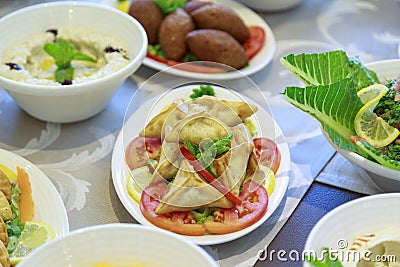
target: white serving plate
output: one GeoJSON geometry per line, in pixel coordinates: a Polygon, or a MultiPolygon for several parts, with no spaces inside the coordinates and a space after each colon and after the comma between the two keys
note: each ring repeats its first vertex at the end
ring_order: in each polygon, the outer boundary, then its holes
{"type": "MultiPolygon", "coordinates": [[[[218,98],[237,101],[245,101],[257,105],[259,109],[252,118],[255,122],[259,136],[269,137],[276,142],[281,154],[281,164],[276,176],[276,181],[275,188],[269,199],[268,209],[265,215],[258,221],[254,224],[240,231],[228,234],[220,235],[188,236],[186,237],[200,245],[209,245],[227,242],[241,237],[249,233],[254,230],[268,219],[276,209],[283,198],[287,189],[289,179],[290,165],[290,157],[288,145],[281,130],[269,113],[263,108],[254,102],[234,91],[214,86],[215,93],[218,98]]],[[[193,85],[187,85],[176,89],[172,90],[164,94],[162,98],[154,98],[147,102],[133,113],[126,121],[117,139],[112,156],[112,177],[115,189],[120,200],[129,213],[140,223],[144,225],[152,225],[141,213],[139,204],[131,198],[126,188],[126,182],[129,175],[130,171],[125,161],[125,148],[129,141],[136,137],[149,119],[160,112],[160,110],[175,99],[188,97],[192,93],[193,85]]]]}
{"type": "MultiPolygon", "coordinates": [[[[238,71],[223,73],[205,73],[191,72],[173,68],[170,66],[147,57],[144,59],[143,64],[148,67],[171,74],[188,78],[198,79],[219,80],[226,80],[240,78],[244,76],[253,74],[259,71],[268,65],[272,60],[276,50],[276,42],[274,34],[269,26],[265,21],[265,20],[252,10],[240,3],[232,0],[214,0],[216,3],[230,7],[241,17],[245,24],[249,26],[255,25],[264,29],[266,37],[263,48],[251,59],[248,66],[238,71]]],[[[102,3],[106,5],[116,7],[118,2],[115,0],[103,0],[102,3]]]]}
{"type": "Polygon", "coordinates": [[[6,150],[0,149],[0,163],[16,173],[16,167],[18,166],[24,169],[28,173],[32,189],[32,195],[34,203],[34,215],[32,220],[45,222],[52,226],[56,238],[64,235],[69,232],[69,224],[66,210],[61,198],[57,190],[47,176],[37,167],[32,163],[20,156],[6,150]]]}

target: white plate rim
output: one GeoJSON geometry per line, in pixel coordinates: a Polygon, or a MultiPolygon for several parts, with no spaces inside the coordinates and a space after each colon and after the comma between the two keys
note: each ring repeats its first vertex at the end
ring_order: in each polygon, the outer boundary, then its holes
{"type": "Polygon", "coordinates": [[[55,238],[63,236],[69,232],[69,222],[66,210],[63,202],[57,190],[48,177],[35,165],[26,159],[16,154],[0,148],[0,163],[15,172],[17,166],[21,167],[28,173],[32,188],[32,195],[35,206],[34,207],[34,216],[32,220],[45,222],[52,226],[55,238]]]}
{"type": "MultiPolygon", "coordinates": [[[[282,132],[276,122],[272,119],[275,125],[274,138],[281,153],[281,164],[276,176],[276,182],[274,191],[269,198],[268,210],[262,218],[254,224],[240,231],[223,235],[186,236],[184,236],[199,245],[210,245],[219,244],[234,240],[243,236],[254,230],[267,220],[277,208],[284,197],[288,186],[290,173],[290,165],[291,163],[288,145],[282,132]]],[[[124,160],[124,154],[123,133],[126,129],[132,138],[136,136],[140,129],[132,129],[128,127],[129,121],[135,120],[139,113],[148,114],[148,111],[155,102],[158,97],[154,97],[137,109],[126,122],[117,137],[112,155],[111,166],[113,184],[119,198],[123,205],[135,220],[144,225],[148,225],[156,227],[144,218],[140,211],[139,205],[129,195],[126,188],[126,180],[129,174],[129,170],[124,160]]],[[[255,116],[269,116],[263,108],[253,101],[234,91],[235,95],[240,97],[253,104],[257,105],[259,109],[255,116]],[[257,115],[259,111],[261,115],[257,115]]],[[[218,97],[219,93],[227,90],[220,88],[214,88],[218,97]]],[[[185,89],[185,93],[179,92],[180,96],[190,94],[189,89],[185,89]]],[[[178,91],[180,89],[174,89],[178,91]]]]}
{"type": "MultiPolygon", "coordinates": [[[[159,71],[164,71],[169,74],[189,78],[215,80],[227,80],[241,78],[242,76],[254,74],[268,65],[272,60],[276,51],[276,41],[274,33],[266,21],[255,12],[241,3],[231,0],[213,0],[213,1],[222,5],[228,6],[234,10],[241,17],[245,24],[249,26],[254,25],[261,27],[265,31],[266,39],[263,48],[249,61],[249,66],[237,71],[226,73],[214,73],[216,74],[190,72],[174,68],[170,66],[147,57],[144,58],[143,65],[159,71]]],[[[116,7],[116,0],[103,0],[102,3],[109,6],[116,7]]]]}

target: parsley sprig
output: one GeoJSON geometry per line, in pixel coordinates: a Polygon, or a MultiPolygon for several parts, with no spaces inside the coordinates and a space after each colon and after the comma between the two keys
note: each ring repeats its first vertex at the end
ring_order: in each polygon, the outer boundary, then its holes
{"type": "Polygon", "coordinates": [[[21,193],[21,191],[18,186],[17,183],[12,183],[12,191],[11,196],[10,207],[12,211],[12,219],[6,222],[6,227],[8,235],[9,241],[7,248],[8,252],[11,253],[16,247],[18,243],[18,239],[20,236],[23,230],[25,225],[20,219],[19,200],[20,202],[19,196],[21,193]]]}
{"type": "Polygon", "coordinates": [[[228,145],[230,144],[233,136],[233,132],[228,133],[230,134],[218,139],[209,140],[200,147],[198,145],[188,141],[184,141],[184,145],[189,151],[192,155],[196,157],[202,166],[213,175],[216,176],[211,168],[211,164],[215,158],[228,151],[230,148],[228,145]]]}
{"type": "Polygon", "coordinates": [[[96,60],[89,56],[79,52],[75,51],[75,45],[71,44],[65,40],[61,39],[57,39],[54,43],[47,43],[44,48],[47,54],[54,58],[57,66],[57,70],[55,72],[55,80],[60,83],[64,85],[72,84],[72,82],[74,75],[74,69],[70,63],[74,60],[79,60],[91,62],[96,63],[96,60]]]}
{"type": "Polygon", "coordinates": [[[193,99],[198,98],[205,95],[214,96],[215,96],[215,92],[212,86],[210,85],[200,85],[200,88],[198,89],[193,89],[193,93],[189,96],[193,99]]]}

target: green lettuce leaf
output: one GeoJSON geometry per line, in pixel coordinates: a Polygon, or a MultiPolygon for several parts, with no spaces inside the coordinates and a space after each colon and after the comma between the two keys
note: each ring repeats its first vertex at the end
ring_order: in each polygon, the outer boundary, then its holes
{"type": "Polygon", "coordinates": [[[287,101],[303,111],[308,113],[319,121],[324,129],[335,144],[344,149],[355,151],[357,150],[356,145],[349,141],[349,137],[356,134],[354,128],[354,119],[357,113],[363,104],[358,96],[354,82],[350,79],[344,79],[328,85],[308,86],[304,88],[298,87],[287,87],[284,92],[284,96],[287,101]]]}
{"type": "Polygon", "coordinates": [[[303,82],[307,85],[327,85],[341,80],[347,78],[351,78],[353,81],[357,90],[361,89],[374,83],[380,83],[375,72],[369,70],[362,65],[358,57],[349,58],[344,51],[340,50],[339,50],[315,54],[301,54],[297,55],[291,54],[280,59],[281,64],[294,74],[303,82]]]}

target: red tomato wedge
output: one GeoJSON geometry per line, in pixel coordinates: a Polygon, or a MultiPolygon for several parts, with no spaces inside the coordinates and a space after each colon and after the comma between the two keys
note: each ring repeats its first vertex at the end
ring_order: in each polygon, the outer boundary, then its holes
{"type": "Polygon", "coordinates": [[[250,59],[252,58],[260,51],[264,44],[266,38],[264,29],[258,26],[250,26],[249,28],[248,26],[249,34],[250,34],[249,38],[243,45],[245,51],[248,58],[250,59]]]}
{"type": "Polygon", "coordinates": [[[268,138],[264,137],[254,138],[255,152],[258,159],[258,163],[265,166],[269,168],[276,174],[279,168],[281,160],[281,155],[277,145],[274,141],[268,138]]]}
{"type": "Polygon", "coordinates": [[[165,214],[157,214],[155,211],[160,202],[160,199],[167,193],[168,189],[167,185],[162,181],[156,182],[151,184],[143,190],[140,203],[140,208],[143,215],[146,219],[156,226],[179,234],[193,236],[200,236],[206,234],[226,234],[242,230],[258,221],[266,213],[268,205],[268,195],[264,187],[249,179],[244,185],[239,197],[242,201],[242,205],[236,205],[229,209],[218,208],[213,214],[215,220],[206,220],[203,225],[196,223],[195,217],[189,212],[172,212],[165,214]]]}
{"type": "Polygon", "coordinates": [[[221,208],[214,212],[214,221],[205,221],[204,225],[207,232],[217,234],[226,234],[238,231],[248,227],[257,221],[266,213],[268,204],[268,195],[266,189],[250,179],[244,185],[238,197],[243,201],[242,205],[236,205],[229,209],[225,209],[221,208]]]}
{"type": "Polygon", "coordinates": [[[180,234],[185,235],[196,236],[200,236],[205,234],[205,229],[202,224],[197,224],[195,219],[193,215],[189,212],[180,212],[178,211],[165,214],[156,214],[155,211],[160,202],[160,199],[168,192],[167,184],[162,181],[160,181],[151,184],[143,190],[141,197],[140,204],[140,208],[142,213],[145,218],[153,224],[161,228],[180,234]]]}
{"type": "Polygon", "coordinates": [[[226,189],[226,187],[221,183],[212,175],[206,170],[204,168],[199,162],[188,150],[185,146],[181,146],[180,150],[182,154],[189,162],[194,168],[199,173],[213,186],[230,200],[236,204],[236,205],[240,205],[242,204],[242,200],[226,189]]]}
{"type": "Polygon", "coordinates": [[[131,170],[138,168],[142,166],[149,166],[151,170],[152,168],[148,163],[149,157],[154,159],[159,160],[159,154],[161,147],[161,139],[157,138],[147,138],[139,136],[131,141],[128,145],[125,151],[125,159],[128,165],[131,170]]]}

